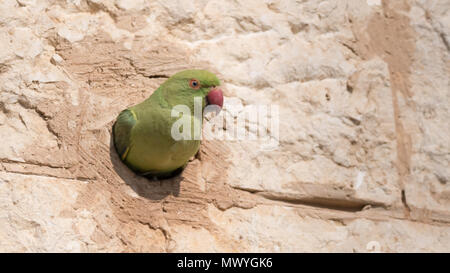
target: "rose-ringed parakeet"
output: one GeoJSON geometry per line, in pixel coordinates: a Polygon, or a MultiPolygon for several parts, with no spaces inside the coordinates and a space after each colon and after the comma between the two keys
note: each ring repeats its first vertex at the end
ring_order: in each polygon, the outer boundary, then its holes
{"type": "Polygon", "coordinates": [[[217,88],[221,83],[214,74],[205,70],[185,70],[174,75],[165,81],[151,96],[141,103],[124,110],[120,113],[113,127],[114,145],[122,161],[131,169],[141,175],[162,179],[176,175],[182,171],[191,157],[195,155],[199,149],[200,139],[187,139],[175,140],[172,134],[172,127],[179,117],[172,117],[172,108],[178,105],[186,105],[190,110],[191,115],[187,117],[194,122],[194,98],[201,99],[202,109],[209,104],[217,105],[222,108],[223,102],[223,95],[221,90],[217,88]]]}

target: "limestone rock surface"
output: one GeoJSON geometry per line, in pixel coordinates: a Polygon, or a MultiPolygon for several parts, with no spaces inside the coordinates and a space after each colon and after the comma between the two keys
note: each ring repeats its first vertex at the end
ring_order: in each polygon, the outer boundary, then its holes
{"type": "Polygon", "coordinates": [[[261,0],[172,0],[168,1],[76,0],[45,1],[3,0],[0,4],[0,184],[0,252],[373,252],[450,251],[450,2],[442,0],[385,1],[365,0],[326,1],[261,0]],[[199,155],[191,161],[182,176],[161,182],[153,182],[134,174],[121,163],[111,144],[111,127],[120,110],[144,100],[170,75],[187,68],[205,68],[218,74],[225,92],[225,108],[210,124],[222,117],[232,121],[221,129],[228,135],[248,107],[271,106],[265,116],[279,123],[255,123],[246,115],[245,139],[204,139],[199,155]]]}

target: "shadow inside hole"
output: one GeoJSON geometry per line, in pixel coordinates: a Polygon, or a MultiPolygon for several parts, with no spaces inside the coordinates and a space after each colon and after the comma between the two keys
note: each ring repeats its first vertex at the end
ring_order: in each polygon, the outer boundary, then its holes
{"type": "Polygon", "coordinates": [[[130,169],[121,161],[117,152],[114,146],[113,137],[111,134],[110,147],[110,159],[112,163],[113,167],[115,171],[122,179],[122,180],[132,188],[134,192],[140,196],[152,200],[161,200],[170,195],[178,196],[180,192],[180,184],[183,179],[183,173],[177,175],[177,176],[167,179],[156,180],[150,179],[146,177],[138,175],[130,169]]]}

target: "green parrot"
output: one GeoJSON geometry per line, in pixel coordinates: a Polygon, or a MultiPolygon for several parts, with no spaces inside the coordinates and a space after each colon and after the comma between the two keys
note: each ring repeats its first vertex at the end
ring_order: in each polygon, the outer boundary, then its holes
{"type": "Polygon", "coordinates": [[[205,70],[186,70],[177,73],[168,79],[144,101],[121,112],[113,126],[113,136],[115,148],[121,160],[131,169],[139,175],[160,179],[170,178],[182,172],[190,158],[198,152],[201,140],[193,138],[176,140],[173,136],[172,127],[180,116],[173,116],[172,109],[178,105],[185,105],[190,109],[190,115],[186,117],[193,123],[199,119],[194,113],[194,100],[201,101],[201,111],[207,105],[216,105],[221,108],[223,104],[223,92],[218,87],[220,82],[216,75],[205,70]]]}

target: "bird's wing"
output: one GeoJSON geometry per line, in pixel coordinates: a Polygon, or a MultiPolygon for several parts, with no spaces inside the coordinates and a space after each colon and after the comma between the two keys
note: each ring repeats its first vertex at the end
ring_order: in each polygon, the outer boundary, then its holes
{"type": "Polygon", "coordinates": [[[136,124],[137,120],[135,113],[131,109],[126,109],[120,113],[113,127],[113,131],[114,141],[115,147],[122,161],[126,159],[131,143],[131,132],[136,124]]]}

